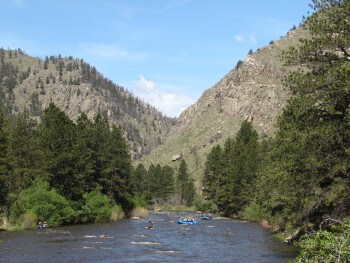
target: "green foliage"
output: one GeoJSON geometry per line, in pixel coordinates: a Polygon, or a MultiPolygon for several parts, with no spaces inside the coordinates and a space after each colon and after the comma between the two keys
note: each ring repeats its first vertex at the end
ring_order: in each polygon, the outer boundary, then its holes
{"type": "Polygon", "coordinates": [[[266,212],[255,200],[253,200],[245,207],[241,213],[241,216],[246,219],[252,221],[258,222],[263,219],[265,218],[266,212]]]}
{"type": "Polygon", "coordinates": [[[10,212],[11,222],[28,227],[32,224],[33,213],[41,221],[47,221],[51,226],[74,222],[104,222],[112,218],[119,218],[123,214],[116,205],[112,212],[113,204],[118,203],[126,209],[128,204],[128,198],[132,196],[131,179],[131,160],[127,146],[120,129],[114,126],[110,127],[105,118],[98,116],[91,122],[84,113],[79,117],[76,124],[68,119],[67,115],[52,103],[44,112],[39,126],[26,113],[20,114],[10,119],[5,124],[2,113],[0,117],[0,196],[1,205],[6,204],[10,195],[11,207],[10,212]]]}
{"type": "Polygon", "coordinates": [[[203,179],[203,193],[206,198],[210,200],[214,200],[217,196],[218,190],[220,186],[219,184],[220,182],[220,178],[222,177],[224,166],[224,158],[222,149],[220,145],[218,145],[213,147],[213,148],[208,155],[207,160],[205,164],[205,169],[203,179]]]}
{"type": "Polygon", "coordinates": [[[102,187],[102,191],[112,197],[118,202],[123,203],[126,199],[128,194],[131,194],[131,158],[129,154],[129,150],[126,144],[121,131],[118,127],[112,125],[112,130],[109,132],[107,129],[107,138],[105,138],[105,144],[103,144],[103,155],[100,160],[103,165],[101,170],[101,174],[98,179],[99,182],[102,187]]]}
{"type": "Polygon", "coordinates": [[[6,153],[7,151],[6,147],[7,145],[7,141],[5,131],[5,123],[3,114],[1,108],[0,109],[0,205],[4,205],[5,204],[7,200],[8,190],[9,185],[8,184],[8,178],[9,168],[8,161],[6,157],[6,153]]]}
{"type": "Polygon", "coordinates": [[[120,205],[114,205],[111,210],[111,214],[110,219],[112,221],[116,221],[120,219],[124,218],[125,215],[123,209],[120,205]]]}
{"type": "Polygon", "coordinates": [[[7,148],[7,157],[11,168],[10,185],[10,192],[17,192],[30,186],[35,177],[39,175],[44,176],[44,172],[42,168],[43,164],[43,156],[38,146],[36,138],[36,122],[30,118],[27,112],[25,112],[18,115],[9,122],[7,148]]]}
{"type": "Polygon", "coordinates": [[[64,224],[72,222],[72,221],[75,216],[75,212],[71,207],[68,200],[64,197],[60,195],[54,190],[49,190],[49,184],[41,178],[37,178],[31,187],[22,191],[16,195],[11,196],[13,201],[10,208],[10,220],[15,223],[20,224],[23,222],[23,218],[26,213],[30,211],[36,215],[40,221],[45,221],[51,226],[55,226],[64,224]]]}
{"type": "Polygon", "coordinates": [[[133,196],[133,197],[128,198],[128,203],[130,208],[131,206],[131,209],[138,207],[145,207],[146,205],[145,201],[141,198],[137,196],[133,196]]]}
{"type": "Polygon", "coordinates": [[[346,220],[343,224],[339,225],[332,226],[330,230],[321,230],[317,232],[309,234],[304,235],[300,241],[297,243],[300,248],[300,253],[296,261],[299,262],[350,262],[350,220],[346,220]]]}
{"type": "Polygon", "coordinates": [[[282,230],[310,223],[318,225],[327,214],[337,217],[347,213],[350,209],[348,198],[350,194],[349,180],[350,168],[349,162],[350,124],[350,89],[350,56],[348,48],[350,44],[349,31],[350,1],[314,0],[315,13],[306,20],[304,25],[310,32],[311,38],[301,40],[299,48],[293,48],[284,54],[287,64],[302,64],[304,68],[291,73],[287,78],[285,82],[294,95],[286,107],[278,123],[279,130],[265,166],[262,171],[257,194],[257,201],[267,211],[267,215],[272,222],[280,226],[282,230]]]}
{"type": "Polygon", "coordinates": [[[234,140],[228,138],[222,151],[220,146],[213,147],[207,159],[203,182],[205,195],[209,200],[213,200],[220,210],[227,215],[235,214],[240,211],[253,200],[255,192],[255,184],[258,171],[261,165],[261,159],[260,146],[257,133],[249,122],[244,121],[234,140]]]}
{"type": "Polygon", "coordinates": [[[148,184],[147,175],[147,171],[143,165],[141,164],[139,164],[136,169],[133,170],[132,177],[132,182],[134,189],[137,194],[141,196],[149,187],[148,184]]]}
{"type": "Polygon", "coordinates": [[[184,204],[188,206],[191,206],[193,202],[195,191],[193,181],[190,177],[188,173],[186,161],[182,158],[178,172],[177,181],[178,190],[180,195],[180,204],[184,204]]]}
{"type": "Polygon", "coordinates": [[[84,204],[82,207],[82,222],[86,223],[87,222],[108,222],[112,214],[112,210],[111,201],[108,197],[108,196],[101,194],[99,190],[97,189],[91,192],[83,194],[84,204]]]}
{"type": "Polygon", "coordinates": [[[38,222],[38,218],[36,214],[32,211],[27,211],[23,216],[22,223],[21,227],[25,229],[32,229],[36,228],[38,222]]]}
{"type": "Polygon", "coordinates": [[[210,200],[206,201],[195,201],[195,205],[197,210],[199,211],[215,213],[219,211],[218,210],[216,205],[213,200],[210,200]]]}
{"type": "Polygon", "coordinates": [[[133,188],[135,189],[135,194],[140,197],[144,200],[149,204],[158,203],[166,203],[173,196],[175,189],[174,174],[173,170],[170,166],[166,165],[163,167],[159,165],[154,166],[153,164],[149,166],[148,172],[142,164],[139,164],[136,169],[133,170],[132,181],[133,188]]]}
{"type": "Polygon", "coordinates": [[[73,153],[72,149],[75,142],[75,133],[74,124],[65,113],[52,103],[50,103],[49,107],[45,109],[38,130],[38,137],[39,145],[43,152],[45,157],[44,164],[44,169],[49,175],[48,179],[51,187],[57,189],[59,193],[71,199],[78,200],[81,196],[82,192],[79,188],[80,184],[75,172],[75,165],[77,162],[77,158],[73,153]]]}

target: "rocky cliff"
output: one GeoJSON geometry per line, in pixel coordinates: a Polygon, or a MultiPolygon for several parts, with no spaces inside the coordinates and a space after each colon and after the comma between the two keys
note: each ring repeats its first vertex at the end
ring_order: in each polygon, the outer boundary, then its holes
{"type": "Polygon", "coordinates": [[[135,97],[131,93],[107,79],[93,67],[81,60],[70,57],[66,58],[53,56],[47,57],[43,60],[31,57],[20,50],[8,50],[0,49],[0,105],[7,114],[15,114],[26,109],[33,116],[38,118],[43,110],[52,101],[72,119],[75,120],[81,112],[85,112],[89,118],[93,118],[99,113],[107,117],[110,123],[115,123],[121,126],[130,144],[130,150],[135,160],[144,154],[149,152],[164,141],[170,129],[174,125],[175,120],[164,116],[152,106],[135,97]]]}
{"type": "Polygon", "coordinates": [[[141,160],[146,166],[151,163],[159,163],[176,165],[176,160],[183,158],[187,161],[190,170],[199,187],[207,152],[211,150],[212,146],[218,143],[223,143],[226,138],[235,135],[243,120],[247,119],[254,125],[261,137],[273,134],[277,119],[290,96],[289,92],[282,83],[282,79],[291,68],[284,65],[281,56],[282,51],[298,44],[300,37],[307,34],[301,29],[291,30],[283,39],[271,41],[269,45],[258,49],[255,53],[248,55],[244,61],[239,61],[235,67],[215,85],[203,93],[199,100],[183,112],[179,118],[178,123],[172,129],[166,142],[141,160]]]}

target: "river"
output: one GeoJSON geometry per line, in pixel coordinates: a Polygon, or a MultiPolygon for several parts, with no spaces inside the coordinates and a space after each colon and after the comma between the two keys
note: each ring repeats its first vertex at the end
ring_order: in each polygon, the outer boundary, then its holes
{"type": "Polygon", "coordinates": [[[218,217],[208,221],[199,219],[197,225],[178,225],[175,220],[184,215],[198,216],[193,213],[160,211],[162,212],[152,212],[146,219],[128,219],[106,224],[75,225],[39,230],[33,230],[13,232],[0,232],[0,262],[109,262],[255,262],[286,262],[296,256],[295,248],[282,243],[273,238],[267,231],[257,224],[236,220],[218,217]],[[155,224],[155,230],[145,229],[150,218],[155,224]]]}

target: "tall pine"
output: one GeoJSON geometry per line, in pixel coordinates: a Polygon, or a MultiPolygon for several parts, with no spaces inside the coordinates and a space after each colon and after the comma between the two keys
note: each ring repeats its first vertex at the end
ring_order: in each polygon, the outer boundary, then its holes
{"type": "Polygon", "coordinates": [[[7,157],[7,142],[5,132],[5,122],[3,113],[0,107],[0,206],[7,204],[8,188],[9,184],[8,186],[9,167],[7,157]]]}

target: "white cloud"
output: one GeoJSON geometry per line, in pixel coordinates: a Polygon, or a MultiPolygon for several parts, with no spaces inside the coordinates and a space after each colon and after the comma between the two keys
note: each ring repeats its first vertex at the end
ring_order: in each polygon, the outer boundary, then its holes
{"type": "Polygon", "coordinates": [[[244,37],[240,35],[235,35],[234,37],[237,42],[240,43],[244,42],[244,37]]]}
{"type": "Polygon", "coordinates": [[[149,92],[154,90],[155,88],[155,82],[150,80],[147,80],[143,77],[145,76],[140,75],[138,80],[135,81],[136,87],[142,91],[149,92]]]}
{"type": "Polygon", "coordinates": [[[235,41],[239,43],[243,43],[256,44],[257,42],[257,40],[255,36],[254,35],[244,36],[237,34],[234,37],[235,41]]]}
{"type": "MultiPolygon", "coordinates": [[[[167,91],[168,85],[164,84],[159,84],[151,80],[147,80],[144,76],[140,75],[138,80],[134,81],[131,85],[134,87],[132,89],[135,93],[135,95],[141,98],[145,101],[149,103],[168,116],[175,117],[179,116],[181,112],[189,106],[194,103],[194,99],[187,95],[181,92],[171,91],[172,92],[167,91]]],[[[176,86],[171,89],[176,90],[176,86]]]]}
{"type": "Polygon", "coordinates": [[[82,48],[83,53],[89,55],[93,55],[105,58],[121,59],[140,60],[145,59],[146,55],[145,54],[137,53],[131,53],[124,49],[120,48],[115,45],[101,44],[84,44],[83,43],[82,48]]]}

